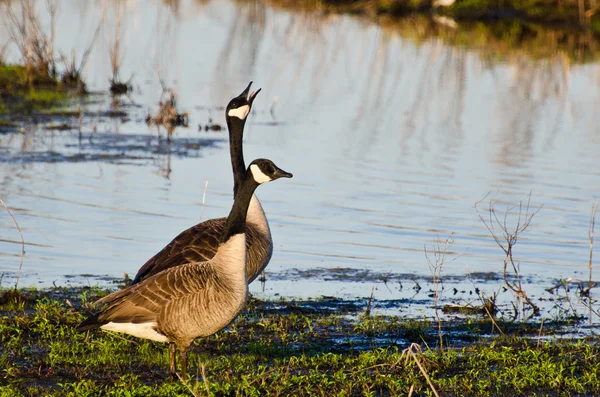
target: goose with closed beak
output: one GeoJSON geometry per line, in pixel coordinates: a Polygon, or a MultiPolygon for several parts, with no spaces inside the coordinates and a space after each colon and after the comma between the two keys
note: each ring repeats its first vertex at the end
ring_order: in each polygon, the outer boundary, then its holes
{"type": "Polygon", "coordinates": [[[176,347],[180,354],[182,375],[187,377],[187,350],[195,338],[209,336],[229,325],[245,306],[248,292],[246,276],[247,257],[246,242],[246,222],[248,207],[252,199],[254,191],[260,184],[284,177],[291,178],[291,174],[279,168],[269,160],[257,159],[250,164],[238,186],[233,205],[219,238],[215,255],[209,261],[195,261],[168,269],[102,298],[96,302],[103,309],[85,320],[76,328],[79,332],[97,328],[129,334],[141,338],[170,343],[169,348],[170,373],[174,378],[176,370],[176,347]]]}
{"type": "MultiPolygon", "coordinates": [[[[192,262],[209,260],[215,255],[218,245],[218,241],[227,218],[219,218],[200,223],[182,232],[160,251],[147,261],[138,271],[131,284],[136,284],[166,269],[192,262]]],[[[248,262],[246,272],[246,279],[249,284],[261,273],[270,261],[273,250],[273,242],[268,222],[261,204],[257,197],[253,195],[248,208],[246,227],[246,240],[248,255],[248,262]]],[[[234,179],[234,197],[242,182],[246,171],[243,153],[243,132],[247,117],[250,112],[253,102],[260,89],[255,92],[250,92],[252,81],[239,96],[232,99],[226,107],[226,119],[229,132],[230,155],[234,179]]]]}

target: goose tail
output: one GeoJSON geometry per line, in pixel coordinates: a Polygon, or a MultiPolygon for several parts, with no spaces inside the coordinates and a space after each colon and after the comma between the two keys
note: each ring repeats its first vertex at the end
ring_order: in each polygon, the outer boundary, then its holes
{"type": "Polygon", "coordinates": [[[88,330],[95,329],[101,327],[104,323],[99,321],[98,318],[98,314],[96,314],[89,317],[78,325],[76,329],[77,332],[83,332],[88,330]]]}

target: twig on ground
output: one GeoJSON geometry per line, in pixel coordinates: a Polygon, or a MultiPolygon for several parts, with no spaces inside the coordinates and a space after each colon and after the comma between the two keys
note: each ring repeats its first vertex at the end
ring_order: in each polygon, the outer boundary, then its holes
{"type": "MultiPolygon", "coordinates": [[[[423,355],[422,354],[421,346],[416,343],[412,343],[410,346],[402,351],[399,358],[394,363],[390,364],[378,364],[374,365],[351,372],[353,375],[359,372],[368,371],[375,368],[386,367],[394,368],[404,359],[406,365],[409,359],[413,358],[419,369],[425,378],[429,386],[436,397],[440,397],[439,396],[425,368],[418,358],[416,353],[423,355]]],[[[414,385],[411,385],[410,392],[409,396],[414,390],[414,385]]]]}
{"type": "Polygon", "coordinates": [[[425,378],[429,386],[436,397],[439,397],[439,395],[431,380],[428,375],[426,370],[418,358],[416,352],[422,355],[421,346],[415,343],[413,343],[401,353],[401,358],[406,355],[405,363],[407,363],[410,357],[412,358],[425,378]]]}
{"type": "Polygon", "coordinates": [[[16,219],[9,208],[1,198],[0,201],[11,217],[19,232],[21,240],[21,253],[20,258],[19,269],[17,274],[17,278],[15,282],[15,290],[17,290],[21,275],[25,252],[25,244],[24,239],[21,228],[20,227],[16,219]]]}

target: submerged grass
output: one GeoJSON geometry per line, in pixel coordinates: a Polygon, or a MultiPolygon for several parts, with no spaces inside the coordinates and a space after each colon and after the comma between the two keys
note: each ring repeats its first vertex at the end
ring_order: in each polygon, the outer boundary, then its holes
{"type": "MultiPolygon", "coordinates": [[[[446,349],[442,352],[434,347],[438,338],[436,322],[427,320],[406,320],[393,316],[362,316],[362,308],[344,301],[327,299],[311,301],[252,301],[241,317],[227,330],[195,342],[190,357],[191,367],[204,368],[204,376],[192,381],[191,387],[199,395],[229,396],[289,395],[302,396],[384,396],[433,394],[418,364],[422,365],[440,395],[487,396],[512,395],[584,396],[600,394],[600,347],[595,339],[536,341],[537,325],[501,324],[507,336],[490,336],[491,323],[484,319],[444,323],[446,349]],[[415,342],[426,348],[418,363],[401,352],[415,342]]],[[[97,288],[55,288],[41,291],[26,289],[5,291],[0,298],[0,396],[182,396],[191,394],[185,385],[168,377],[168,359],[166,345],[106,332],[76,333],[75,326],[83,319],[87,304],[108,292],[97,288]]],[[[558,326],[544,323],[545,333],[558,326]]]]}

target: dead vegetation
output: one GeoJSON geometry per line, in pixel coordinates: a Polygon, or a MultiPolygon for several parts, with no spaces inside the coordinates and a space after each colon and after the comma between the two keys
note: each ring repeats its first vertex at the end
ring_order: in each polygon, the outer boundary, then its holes
{"type": "MultiPolygon", "coordinates": [[[[86,93],[86,85],[82,77],[82,73],[94,43],[103,24],[102,18],[89,45],[86,49],[79,63],[77,63],[75,49],[69,55],[59,52],[55,51],[56,19],[58,8],[56,0],[46,0],[45,9],[48,14],[50,25],[48,29],[43,28],[33,0],[24,0],[20,2],[12,2],[0,3],[0,17],[5,26],[11,41],[15,44],[21,56],[26,72],[30,87],[39,86],[57,86],[59,82],[64,88],[81,93],[86,93]],[[64,69],[62,76],[58,76],[56,61],[58,57],[64,69]]],[[[6,50],[6,44],[2,49],[0,55],[6,50]]]]}
{"type": "Polygon", "coordinates": [[[501,248],[504,253],[503,268],[503,276],[506,287],[514,293],[516,303],[514,307],[515,318],[524,316],[526,311],[525,304],[532,310],[532,315],[539,314],[539,308],[528,296],[522,286],[519,263],[515,262],[514,253],[514,248],[518,241],[520,235],[530,227],[532,219],[541,209],[541,207],[530,213],[531,192],[526,201],[520,201],[518,206],[508,206],[503,217],[499,217],[495,207],[498,203],[492,200],[489,202],[487,218],[482,215],[477,207],[485,198],[475,204],[475,209],[481,221],[485,226],[496,243],[501,248]],[[514,227],[509,224],[509,217],[516,217],[514,227]],[[512,212],[518,208],[515,214],[512,212]]]}
{"type": "Polygon", "coordinates": [[[111,66],[112,76],[109,82],[110,84],[110,92],[114,95],[119,95],[126,94],[133,89],[131,83],[133,77],[133,73],[126,82],[123,82],[120,77],[120,73],[122,56],[122,50],[121,46],[122,36],[122,25],[125,3],[121,1],[116,8],[116,23],[115,32],[111,47],[109,49],[109,54],[111,66]]]}
{"type": "Polygon", "coordinates": [[[443,241],[443,244],[438,235],[433,243],[433,251],[428,252],[426,244],[424,247],[425,256],[431,273],[434,287],[433,295],[434,303],[434,312],[438,326],[439,348],[443,352],[443,345],[442,322],[439,313],[439,301],[441,277],[441,273],[447,257],[448,251],[452,246],[454,242],[453,236],[452,234],[443,241]]]}
{"type": "Polygon", "coordinates": [[[149,125],[154,125],[158,127],[164,127],[167,131],[167,141],[170,142],[170,137],[174,131],[175,127],[180,126],[188,127],[188,112],[179,112],[177,109],[177,95],[174,89],[163,89],[159,103],[159,109],[153,116],[149,114],[146,118],[146,123],[149,125]]]}
{"type": "Polygon", "coordinates": [[[54,34],[55,30],[54,23],[57,10],[56,1],[46,0],[46,9],[50,16],[51,23],[50,32],[44,31],[38,17],[33,0],[24,0],[17,3],[10,2],[0,3],[0,16],[11,40],[16,46],[27,69],[27,73],[32,86],[37,84],[50,83],[54,81],[56,77],[55,53],[54,48],[54,34]]]}

